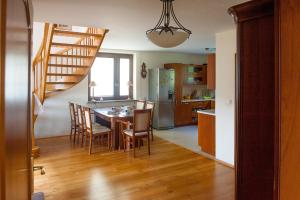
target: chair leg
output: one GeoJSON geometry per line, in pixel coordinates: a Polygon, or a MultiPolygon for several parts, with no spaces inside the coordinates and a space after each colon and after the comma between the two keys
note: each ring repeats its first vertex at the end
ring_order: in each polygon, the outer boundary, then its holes
{"type": "Polygon", "coordinates": [[[138,147],[140,150],[141,143],[140,139],[141,140],[139,137],[138,142],[138,147]]]}
{"type": "Polygon", "coordinates": [[[133,156],[135,159],[135,137],[133,137],[133,156]]]}
{"type": "Polygon", "coordinates": [[[85,147],[88,141],[88,133],[86,131],[85,142],[85,147]]]}
{"type": "Polygon", "coordinates": [[[70,136],[70,140],[72,138],[73,130],[73,125],[71,123],[70,136]]]}
{"type": "Polygon", "coordinates": [[[124,133],[122,134],[123,136],[123,151],[125,152],[127,144],[126,146],[126,144],[127,140],[126,142],[126,137],[124,133]]]}
{"type": "Polygon", "coordinates": [[[152,126],[151,128],[151,133],[152,141],[154,141],[153,128],[152,126]]]}
{"type": "Polygon", "coordinates": [[[107,137],[107,142],[108,150],[110,150],[110,132],[108,132],[107,137]]]}
{"type": "Polygon", "coordinates": [[[73,141],[74,145],[76,140],[77,128],[75,124],[74,130],[74,134],[73,138],[74,137],[73,141]]]}
{"type": "Polygon", "coordinates": [[[92,151],[92,143],[93,137],[94,136],[90,135],[90,139],[89,150],[89,155],[91,155],[92,151]]]}
{"type": "Polygon", "coordinates": [[[113,134],[111,130],[110,135],[110,145],[112,151],[113,149],[113,145],[112,147],[113,143],[113,134]]]}
{"type": "Polygon", "coordinates": [[[147,141],[148,145],[148,153],[150,157],[150,137],[148,132],[148,143],[147,141]]]}
{"type": "Polygon", "coordinates": [[[84,137],[85,135],[85,131],[83,129],[82,133],[81,146],[82,147],[83,147],[84,137]]]}

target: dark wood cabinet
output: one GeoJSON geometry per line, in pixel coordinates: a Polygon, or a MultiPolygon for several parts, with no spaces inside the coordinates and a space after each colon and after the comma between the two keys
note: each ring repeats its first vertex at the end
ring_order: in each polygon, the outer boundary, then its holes
{"type": "Polygon", "coordinates": [[[207,57],[208,61],[207,66],[207,88],[211,90],[215,90],[216,86],[216,55],[214,54],[208,54],[207,57]]]}
{"type": "Polygon", "coordinates": [[[274,32],[275,28],[274,15],[274,1],[270,0],[254,0],[235,6],[230,9],[230,13],[234,16],[237,23],[237,35],[238,41],[236,80],[237,91],[236,92],[236,121],[236,199],[240,200],[274,200],[274,171],[275,167],[274,158],[275,153],[274,148],[276,117],[275,107],[276,97],[275,90],[276,86],[275,73],[275,36],[274,32]]]}

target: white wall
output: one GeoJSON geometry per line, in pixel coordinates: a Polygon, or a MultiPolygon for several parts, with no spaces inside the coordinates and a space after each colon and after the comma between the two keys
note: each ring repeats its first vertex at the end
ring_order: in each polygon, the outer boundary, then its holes
{"type": "Polygon", "coordinates": [[[137,98],[143,99],[147,99],[148,97],[148,78],[145,79],[141,78],[140,71],[141,73],[141,66],[144,61],[148,69],[162,67],[166,63],[177,63],[196,64],[200,64],[207,63],[207,56],[203,55],[193,54],[175,53],[159,52],[139,52],[137,53],[136,62],[137,66],[136,75],[136,83],[137,98]]]}
{"type": "Polygon", "coordinates": [[[236,30],[231,30],[229,31],[223,32],[216,34],[216,158],[229,164],[234,165],[234,138],[235,116],[235,64],[236,42],[236,30]]]}

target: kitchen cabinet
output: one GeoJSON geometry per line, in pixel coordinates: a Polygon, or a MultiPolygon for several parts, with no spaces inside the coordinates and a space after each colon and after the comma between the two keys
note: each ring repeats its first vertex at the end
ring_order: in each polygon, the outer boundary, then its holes
{"type": "Polygon", "coordinates": [[[208,59],[207,70],[207,88],[211,90],[215,90],[216,86],[216,58],[215,54],[208,54],[207,59],[208,59]]]}
{"type": "Polygon", "coordinates": [[[190,64],[192,65],[187,65],[184,67],[184,71],[183,76],[184,76],[183,83],[186,85],[206,85],[207,83],[207,65],[194,65],[190,64]]]}
{"type": "Polygon", "coordinates": [[[211,101],[210,107],[211,109],[215,109],[215,100],[211,101]]]}
{"type": "Polygon", "coordinates": [[[215,118],[214,114],[212,114],[198,113],[198,143],[201,148],[202,151],[213,156],[215,156],[215,118]]]}
{"type": "Polygon", "coordinates": [[[164,65],[164,69],[173,69],[175,72],[175,77],[174,106],[174,122],[175,126],[183,126],[188,125],[197,124],[197,120],[198,116],[194,109],[210,109],[210,101],[188,102],[182,102],[182,92],[184,84],[197,85],[206,84],[207,80],[206,76],[207,74],[206,69],[206,65],[195,65],[189,64],[173,63],[169,63],[164,65]],[[187,81],[190,76],[190,82],[187,81]]]}
{"type": "Polygon", "coordinates": [[[175,106],[175,126],[181,126],[190,125],[192,122],[192,107],[190,103],[181,103],[181,102],[175,106]]]}
{"type": "Polygon", "coordinates": [[[202,109],[210,109],[211,107],[211,101],[200,101],[198,102],[181,102],[181,103],[176,105],[175,108],[175,126],[181,126],[192,125],[196,125],[198,121],[197,122],[198,117],[197,110],[202,109]]]}

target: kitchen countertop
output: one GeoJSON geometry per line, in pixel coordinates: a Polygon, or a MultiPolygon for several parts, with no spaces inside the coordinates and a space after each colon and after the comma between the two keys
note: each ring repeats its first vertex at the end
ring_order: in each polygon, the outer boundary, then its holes
{"type": "Polygon", "coordinates": [[[215,109],[209,109],[207,110],[198,110],[197,113],[209,115],[211,115],[215,116],[215,109]]]}
{"type": "Polygon", "coordinates": [[[215,101],[215,99],[184,99],[180,102],[184,103],[195,102],[212,101],[215,101]]]}

